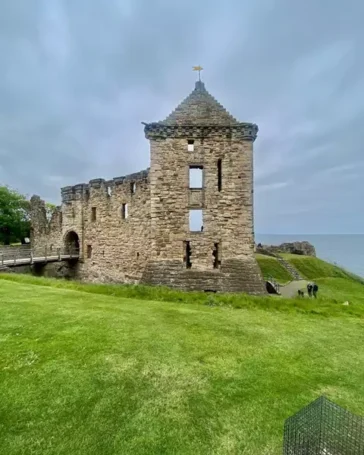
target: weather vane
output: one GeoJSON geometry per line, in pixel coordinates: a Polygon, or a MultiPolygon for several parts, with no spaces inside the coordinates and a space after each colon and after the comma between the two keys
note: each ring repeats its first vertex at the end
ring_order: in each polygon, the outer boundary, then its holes
{"type": "Polygon", "coordinates": [[[199,77],[199,81],[201,81],[200,74],[202,69],[203,71],[203,68],[199,65],[200,66],[195,66],[193,67],[193,71],[198,71],[199,77]]]}

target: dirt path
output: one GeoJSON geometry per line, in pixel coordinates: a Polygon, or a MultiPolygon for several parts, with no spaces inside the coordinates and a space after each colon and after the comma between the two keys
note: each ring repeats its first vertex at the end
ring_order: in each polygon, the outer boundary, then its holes
{"type": "Polygon", "coordinates": [[[280,286],[280,292],[283,297],[294,297],[298,296],[298,290],[304,290],[307,296],[307,287],[308,281],[306,280],[296,280],[298,281],[293,281],[288,284],[285,286],[280,286]]]}

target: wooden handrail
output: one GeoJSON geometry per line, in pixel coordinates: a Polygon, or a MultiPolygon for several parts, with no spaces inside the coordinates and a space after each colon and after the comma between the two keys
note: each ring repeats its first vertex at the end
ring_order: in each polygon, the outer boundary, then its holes
{"type": "Polygon", "coordinates": [[[49,252],[47,245],[46,247],[37,249],[30,248],[28,249],[15,249],[11,251],[7,254],[0,250],[0,263],[2,266],[7,265],[14,266],[18,264],[34,264],[34,262],[39,262],[60,261],[70,259],[75,259],[79,257],[79,249],[71,248],[57,248],[57,251],[49,252]]]}

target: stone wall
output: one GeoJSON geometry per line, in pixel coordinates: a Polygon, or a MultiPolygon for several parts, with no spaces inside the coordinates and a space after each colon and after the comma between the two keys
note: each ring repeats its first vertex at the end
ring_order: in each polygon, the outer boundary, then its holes
{"type": "MultiPolygon", "coordinates": [[[[137,282],[141,277],[150,252],[150,193],[148,177],[148,170],[125,177],[119,177],[109,181],[98,179],[91,180],[89,184],[83,184],[62,188],[62,206],[55,211],[50,222],[46,219],[44,202],[36,195],[31,199],[32,215],[32,230],[31,241],[32,247],[38,249],[47,247],[48,251],[64,248],[67,242],[67,238],[70,232],[76,233],[79,239],[80,259],[77,270],[71,272],[78,278],[85,281],[114,282],[137,282]],[[127,204],[127,218],[123,218],[123,204],[127,204]]],[[[52,267],[48,264],[49,274],[63,275],[60,271],[55,272],[52,267]]]]}
{"type": "Polygon", "coordinates": [[[83,281],[160,284],[188,290],[196,289],[237,292],[262,293],[264,287],[260,270],[253,256],[253,244],[252,185],[251,181],[252,165],[252,143],[227,142],[212,140],[196,141],[195,152],[180,153],[176,150],[187,149],[186,140],[178,139],[151,145],[159,150],[152,150],[152,172],[147,171],[107,181],[100,179],[91,180],[89,184],[83,184],[62,188],[62,205],[56,209],[50,221],[46,220],[45,203],[36,195],[31,199],[32,215],[31,245],[38,250],[56,251],[65,247],[68,234],[73,231],[79,236],[80,262],[71,268],[62,262],[33,268],[35,274],[79,279],[83,281]],[[204,232],[189,232],[189,164],[202,165],[204,173],[204,188],[200,206],[204,208],[204,232]],[[217,191],[216,159],[222,160],[222,181],[221,192],[217,191]],[[190,241],[192,269],[186,269],[184,245],[186,241],[190,241]],[[219,244],[219,268],[214,268],[213,251],[215,243],[219,244]],[[127,218],[123,219],[122,204],[127,204],[127,218]]]}
{"type": "MultiPolygon", "coordinates": [[[[33,264],[30,271],[33,275],[37,276],[41,276],[54,278],[71,279],[77,279],[79,276],[79,270],[78,272],[79,265],[79,261],[63,261],[61,262],[55,262],[43,264],[41,263],[33,264]]],[[[17,267],[15,271],[17,273],[27,273],[25,272],[18,272],[17,267]]]]}
{"type": "Polygon", "coordinates": [[[187,139],[169,138],[165,140],[151,140],[151,197],[152,253],[154,259],[181,259],[184,254],[183,241],[191,241],[191,261],[195,269],[211,269],[213,265],[213,251],[215,243],[219,243],[221,258],[245,258],[253,253],[252,166],[252,143],[231,140],[225,141],[214,138],[202,140],[195,140],[193,152],[187,152],[187,139]],[[189,166],[203,166],[203,189],[201,189],[201,203],[192,207],[189,203],[189,166]],[[189,208],[203,209],[203,232],[189,232],[189,208]],[[217,159],[221,159],[222,167],[222,186],[219,192],[217,185],[217,159]]]}
{"type": "Polygon", "coordinates": [[[150,191],[148,177],[148,172],[133,175],[107,182],[101,181],[96,184],[94,180],[90,185],[89,197],[85,200],[83,208],[83,262],[80,267],[80,275],[84,280],[116,282],[136,282],[140,279],[150,253],[150,191]],[[127,204],[127,218],[123,219],[123,204],[127,204]],[[96,221],[92,220],[92,209],[96,209],[96,221]],[[89,259],[87,252],[92,247],[92,257],[89,259]]]}

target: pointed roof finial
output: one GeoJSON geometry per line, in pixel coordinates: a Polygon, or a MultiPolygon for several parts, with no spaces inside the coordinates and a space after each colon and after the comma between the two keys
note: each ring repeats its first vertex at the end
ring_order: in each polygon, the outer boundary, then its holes
{"type": "Polygon", "coordinates": [[[199,81],[201,81],[200,74],[200,73],[203,69],[203,67],[199,65],[198,66],[194,66],[193,69],[193,71],[198,71],[199,77],[199,81]]]}

